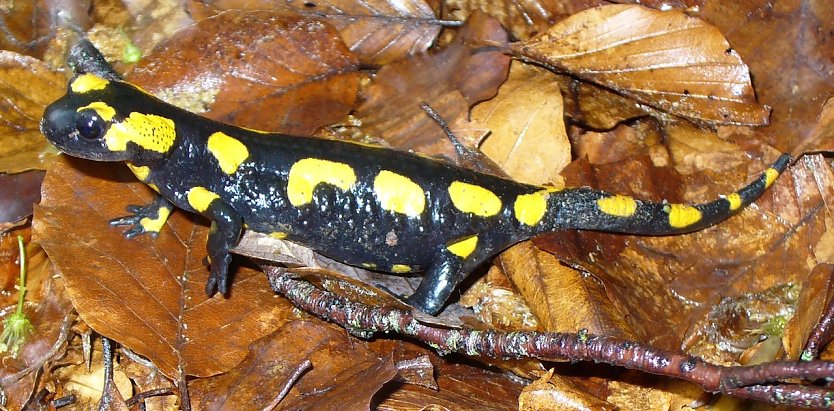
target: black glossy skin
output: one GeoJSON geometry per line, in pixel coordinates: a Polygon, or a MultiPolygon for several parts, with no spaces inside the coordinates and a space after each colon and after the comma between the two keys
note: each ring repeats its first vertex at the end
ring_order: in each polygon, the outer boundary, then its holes
{"type": "MultiPolygon", "coordinates": [[[[255,132],[214,122],[165,103],[125,83],[112,82],[104,89],[77,95],[71,91],[46,109],[41,130],[59,149],[70,155],[101,161],[128,161],[137,166],[148,166],[152,172],[145,182],[155,185],[163,197],[178,208],[195,213],[185,196],[189,189],[199,185],[221,196],[203,214],[215,224],[208,242],[213,274],[206,290],[212,295],[216,286],[224,294],[227,290],[228,250],[238,242],[244,222],[254,232],[286,232],[291,240],[308,246],[330,257],[353,265],[372,264],[381,271],[389,271],[393,264],[405,264],[428,274],[409,302],[430,314],[440,310],[458,283],[480,263],[510,245],[542,232],[568,228],[660,235],[694,231],[718,222],[732,214],[727,201],[721,199],[697,207],[705,214],[703,220],[684,228],[670,227],[663,204],[638,202],[637,213],[627,218],[608,215],[598,209],[596,200],[611,194],[584,188],[565,190],[550,194],[546,216],[534,228],[520,223],[514,216],[513,205],[517,195],[537,192],[543,189],[473,171],[419,155],[347,142],[255,132]],[[112,152],[98,138],[83,138],[77,130],[78,108],[100,100],[116,109],[115,123],[135,112],[159,115],[173,120],[178,135],[174,147],[165,154],[149,152],[130,142],[126,152],[112,152]],[[304,157],[348,163],[356,173],[356,183],[347,192],[322,183],[315,189],[312,203],[296,207],[288,202],[286,186],[290,167],[304,157]],[[423,188],[427,199],[425,211],[416,218],[382,209],[373,192],[373,179],[383,169],[406,176],[423,188]],[[485,218],[458,210],[451,202],[447,187],[455,180],[482,186],[498,195],[503,205],[500,214],[485,218]],[[234,137],[246,145],[251,155],[233,175],[224,174],[206,147],[207,137],[218,130],[234,137]],[[450,253],[446,246],[471,235],[478,235],[478,248],[464,259],[450,253]]],[[[745,206],[766,189],[763,176],[739,192],[745,206]]],[[[154,216],[164,199],[148,207],[134,209],[137,215],[119,221],[134,225],[141,216],[154,216]]],[[[787,156],[775,166],[780,172],[788,162],[787,156]]],[[[143,231],[134,227],[128,234],[135,235],[143,231]]]]}

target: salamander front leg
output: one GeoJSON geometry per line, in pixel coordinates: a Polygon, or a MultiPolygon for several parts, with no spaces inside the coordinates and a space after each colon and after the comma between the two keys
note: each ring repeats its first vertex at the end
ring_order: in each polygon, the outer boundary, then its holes
{"type": "Polygon", "coordinates": [[[426,313],[433,315],[441,310],[459,283],[465,278],[466,274],[464,267],[464,260],[448,251],[445,247],[439,254],[437,259],[426,273],[423,279],[414,294],[408,297],[405,301],[412,306],[426,313]]]}
{"type": "Polygon", "coordinates": [[[147,233],[154,237],[158,236],[159,233],[173,210],[173,206],[169,201],[159,195],[153,202],[146,206],[130,205],[126,208],[133,215],[116,218],[110,221],[110,224],[116,226],[131,226],[123,235],[129,239],[141,234],[147,233]]]}
{"type": "Polygon", "coordinates": [[[220,201],[213,201],[209,207],[203,214],[210,218],[212,222],[207,243],[207,248],[210,265],[211,273],[206,286],[206,294],[211,297],[217,291],[225,295],[229,292],[229,278],[228,269],[232,258],[229,250],[238,243],[242,229],[242,219],[231,207],[220,201]]]}

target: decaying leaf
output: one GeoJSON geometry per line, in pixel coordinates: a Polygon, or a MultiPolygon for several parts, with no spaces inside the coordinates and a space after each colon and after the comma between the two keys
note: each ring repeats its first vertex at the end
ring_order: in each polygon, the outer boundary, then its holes
{"type": "Polygon", "coordinates": [[[662,12],[635,5],[609,5],[580,12],[554,25],[544,34],[530,40],[512,44],[511,48],[526,58],[572,74],[586,81],[615,91],[634,100],[636,104],[641,104],[691,120],[711,123],[760,125],[767,124],[769,109],[756,103],[747,67],[717,29],[700,20],[676,11],[662,12]]]}
{"type": "Polygon", "coordinates": [[[216,120],[247,127],[310,136],[317,128],[340,121],[354,105],[361,76],[358,70],[358,61],[346,47],[335,29],[317,20],[268,12],[251,12],[229,11],[200,22],[191,28],[181,31],[159,46],[136,66],[127,78],[154,94],[170,100],[198,112],[209,110],[205,115],[216,120]],[[185,102],[173,97],[183,94],[188,97],[185,102]],[[264,115],[264,107],[272,107],[268,115],[264,115]]]}
{"type": "Polygon", "coordinates": [[[590,409],[597,410],[615,410],[614,406],[590,394],[567,379],[555,374],[552,368],[540,378],[526,386],[519,398],[519,410],[525,411],[540,410],[562,410],[566,411],[590,409]]]}
{"type": "Polygon", "coordinates": [[[174,379],[181,371],[188,375],[206,376],[223,372],[236,365],[245,357],[249,343],[279,328],[291,314],[291,308],[285,300],[275,298],[262,273],[242,266],[235,272],[233,290],[228,300],[219,295],[207,299],[204,290],[209,271],[203,263],[208,226],[196,224],[193,217],[174,212],[156,240],[144,235],[129,241],[123,237],[123,229],[110,226],[107,221],[126,214],[125,207],[130,204],[146,204],[152,199],[149,190],[134,179],[126,168],[111,164],[61,159],[53,164],[44,181],[42,204],[36,209],[35,238],[47,252],[66,284],[68,293],[81,317],[95,330],[153,361],[165,375],[174,379]],[[233,333],[217,333],[226,326],[237,331],[233,333]]]}

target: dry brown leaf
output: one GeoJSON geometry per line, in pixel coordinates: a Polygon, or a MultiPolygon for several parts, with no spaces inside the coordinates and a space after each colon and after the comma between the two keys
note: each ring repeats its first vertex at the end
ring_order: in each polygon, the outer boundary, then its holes
{"type": "Polygon", "coordinates": [[[206,298],[204,290],[209,272],[203,263],[208,226],[195,224],[193,217],[174,212],[156,240],[148,236],[127,240],[122,236],[124,229],[109,226],[108,220],[125,215],[127,204],[147,204],[153,196],[124,166],[63,158],[55,162],[44,181],[43,198],[34,218],[35,241],[41,244],[56,266],[78,313],[93,329],[153,361],[166,376],[176,378],[181,370],[187,375],[206,376],[223,372],[239,363],[245,357],[249,343],[279,328],[293,311],[289,303],[273,295],[263,274],[250,268],[237,267],[229,298],[206,298]]]}
{"type": "MultiPolygon", "coordinates": [[[[440,31],[442,22],[438,20],[431,6],[423,0],[318,0],[314,1],[292,0],[277,2],[270,0],[218,0],[211,3],[212,8],[216,10],[236,9],[241,10],[271,10],[320,20],[328,23],[338,29],[345,43],[361,62],[366,64],[383,65],[423,52],[429,48],[440,31]]],[[[191,6],[196,7],[202,5],[198,3],[191,6]]],[[[198,8],[199,13],[207,13],[198,8]]]]}
{"type": "Polygon", "coordinates": [[[543,184],[561,180],[559,173],[571,160],[571,148],[567,136],[563,119],[563,109],[561,95],[558,85],[552,82],[552,76],[544,70],[515,61],[511,66],[509,77],[500,87],[496,96],[474,107],[471,114],[473,121],[486,125],[491,133],[480,146],[481,151],[501,166],[502,170],[515,180],[531,184],[543,184]]]}
{"type": "Polygon", "coordinates": [[[650,107],[692,120],[717,124],[740,124],[759,125],[767,123],[769,109],[756,103],[747,68],[717,29],[700,20],[676,11],[662,12],[635,5],[609,5],[580,12],[554,25],[542,36],[510,46],[516,52],[533,60],[570,73],[584,80],[615,91],[650,107]]]}
{"type": "Polygon", "coordinates": [[[362,129],[368,134],[385,139],[393,146],[402,149],[410,149],[431,154],[445,154],[453,158],[454,151],[442,129],[420,108],[420,103],[426,102],[448,123],[459,139],[474,145],[482,133],[477,130],[473,131],[468,121],[468,110],[471,105],[494,96],[498,87],[506,78],[510,58],[500,52],[473,49],[469,44],[479,38],[501,43],[506,41],[506,33],[495,19],[476,12],[461,30],[454,42],[438,53],[418,56],[386,66],[379,70],[373,82],[363,93],[364,101],[356,110],[356,117],[362,121],[362,129]]]}
{"type": "Polygon", "coordinates": [[[44,176],[44,171],[32,171],[13,175],[0,174],[0,232],[5,231],[4,225],[17,222],[31,215],[32,213],[32,206],[40,201],[40,186],[44,176]]]}
{"type": "Polygon", "coordinates": [[[792,150],[792,154],[797,155],[804,153],[825,151],[823,152],[830,152],[834,151],[834,98],[829,98],[826,101],[811,130],[808,134],[806,138],[802,140],[799,146],[792,150]]]}
{"type": "Polygon", "coordinates": [[[578,387],[566,378],[555,374],[552,368],[540,378],[526,386],[519,397],[518,409],[522,411],[545,410],[562,410],[566,411],[585,410],[613,410],[617,407],[586,392],[582,387],[578,387]]]}
{"type": "Polygon", "coordinates": [[[39,130],[39,122],[45,106],[59,97],[66,91],[64,84],[66,76],[53,70],[39,60],[9,51],[0,51],[0,95],[5,96],[0,102],[0,154],[0,173],[16,173],[32,169],[43,169],[58,152],[44,139],[39,130]]]}
{"type": "Polygon", "coordinates": [[[361,76],[358,61],[346,47],[333,27],[319,21],[265,12],[229,11],[200,22],[188,29],[180,31],[175,36],[159,46],[136,66],[127,79],[166,99],[162,89],[175,95],[167,100],[176,100],[176,95],[186,94],[196,103],[187,108],[198,112],[210,106],[207,116],[216,120],[247,127],[309,136],[317,128],[340,121],[353,107],[361,76]]]}
{"type": "Polygon", "coordinates": [[[786,358],[790,360],[798,360],[812,330],[818,323],[829,302],[828,298],[834,286],[832,283],[834,268],[831,263],[824,263],[816,266],[802,283],[802,287],[794,316],[790,319],[785,327],[785,331],[782,337],[782,344],[785,348],[786,358]]]}

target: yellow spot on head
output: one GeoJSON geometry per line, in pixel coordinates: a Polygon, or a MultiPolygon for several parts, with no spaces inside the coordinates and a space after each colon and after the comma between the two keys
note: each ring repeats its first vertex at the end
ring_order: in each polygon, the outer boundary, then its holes
{"type": "Polygon", "coordinates": [[[317,185],[323,183],[332,185],[346,192],[356,181],[355,171],[348,164],[313,158],[308,158],[297,161],[290,169],[287,188],[287,193],[290,203],[296,207],[312,202],[313,192],[317,185]]]}
{"type": "Polygon", "coordinates": [[[598,208],[604,213],[610,215],[620,217],[631,217],[636,212],[637,204],[635,200],[629,196],[617,195],[598,199],[597,204],[598,208]]]}
{"type": "Polygon", "coordinates": [[[396,212],[410,216],[419,216],[425,209],[426,197],[423,189],[417,184],[407,177],[385,170],[378,174],[374,180],[374,193],[383,209],[396,212]]]}
{"type": "Polygon", "coordinates": [[[219,196],[203,187],[198,186],[189,190],[187,194],[187,200],[189,204],[193,208],[199,212],[205,212],[213,201],[219,198],[219,196]]]}
{"type": "Polygon", "coordinates": [[[132,112],[124,121],[115,123],[110,127],[104,137],[108,149],[115,151],[126,151],[128,142],[132,142],[147,150],[163,153],[168,152],[175,142],[176,134],[174,122],[167,118],[155,115],[147,115],[136,112],[132,112]]]}
{"type": "Polygon", "coordinates": [[[288,237],[288,234],[285,232],[274,232],[269,234],[269,237],[277,239],[284,239],[288,237]]]}
{"type": "Polygon", "coordinates": [[[82,74],[72,81],[70,88],[74,93],[85,93],[91,91],[104,89],[109,83],[109,81],[97,76],[93,74],[82,74]]]}
{"type": "Polygon", "coordinates": [[[150,174],[150,168],[146,166],[136,166],[128,162],[126,164],[133,173],[140,181],[145,182],[150,174]]]}
{"type": "Polygon", "coordinates": [[[116,113],[114,108],[103,102],[99,101],[90,104],[86,106],[78,108],[75,112],[81,112],[82,110],[91,109],[95,111],[103,120],[108,121],[112,120],[116,113]]]}
{"type": "Polygon", "coordinates": [[[701,220],[702,216],[701,211],[694,207],[689,205],[679,204],[670,204],[664,207],[664,209],[669,215],[669,225],[675,228],[683,228],[691,225],[701,220]]]}
{"type": "Polygon", "coordinates": [[[458,181],[454,181],[448,189],[453,204],[459,211],[471,213],[479,216],[488,217],[496,215],[501,211],[502,203],[499,197],[491,191],[485,188],[475,185],[458,181]]]}
{"type": "Polygon", "coordinates": [[[225,173],[230,175],[234,173],[240,165],[248,158],[249,154],[247,147],[238,140],[221,132],[215,132],[208,138],[207,148],[218,161],[221,169],[225,173]]]}
{"type": "Polygon", "coordinates": [[[535,193],[519,195],[516,199],[514,205],[514,211],[516,219],[520,222],[529,226],[534,226],[539,223],[544,216],[547,210],[547,203],[549,196],[549,190],[543,190],[535,193]]]}
{"type": "Polygon", "coordinates": [[[772,185],[779,175],[779,173],[776,169],[772,168],[768,168],[765,172],[765,187],[768,188],[772,185]]]}
{"type": "Polygon", "coordinates": [[[157,218],[148,218],[148,217],[140,219],[140,224],[145,231],[145,232],[156,233],[160,232],[171,213],[171,208],[165,207],[159,207],[157,218]]]}
{"type": "Polygon", "coordinates": [[[453,254],[461,258],[465,258],[469,256],[476,249],[478,241],[478,236],[472,236],[466,239],[453,243],[446,248],[453,254]]]}
{"type": "Polygon", "coordinates": [[[741,206],[742,202],[740,195],[737,193],[733,193],[725,197],[725,199],[729,202],[729,210],[734,211],[738,209],[741,206]]]}
{"type": "Polygon", "coordinates": [[[399,264],[394,264],[391,269],[391,272],[396,273],[407,273],[412,271],[411,267],[407,265],[399,264]]]}

